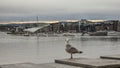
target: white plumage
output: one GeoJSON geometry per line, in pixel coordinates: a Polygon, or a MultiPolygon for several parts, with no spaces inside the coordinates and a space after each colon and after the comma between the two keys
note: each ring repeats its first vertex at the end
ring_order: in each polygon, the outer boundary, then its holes
{"type": "Polygon", "coordinates": [[[81,53],[83,52],[81,51],[80,51],[74,47],[72,47],[69,43],[69,39],[66,39],[66,49],[65,49],[67,53],[70,53],[71,55],[71,60],[73,58],[72,54],[81,53]]]}

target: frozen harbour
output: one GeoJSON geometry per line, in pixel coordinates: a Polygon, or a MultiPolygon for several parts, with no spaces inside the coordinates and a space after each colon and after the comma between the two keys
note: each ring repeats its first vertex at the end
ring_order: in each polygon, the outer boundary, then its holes
{"type": "Polygon", "coordinates": [[[26,36],[21,36],[9,35],[5,33],[1,32],[0,33],[0,65],[5,64],[10,64],[19,63],[30,62],[39,64],[40,63],[45,63],[54,62],[54,59],[69,58],[70,56],[69,54],[65,52],[65,39],[67,38],[71,38],[70,44],[75,47],[83,51],[85,53],[81,54],[75,54],[74,57],[77,58],[81,57],[88,58],[98,58],[103,55],[109,55],[120,54],[120,37],[118,36],[98,36],[100,37],[94,36],[86,36],[68,37],[39,37],[39,38],[35,36],[25,37],[26,36]]]}

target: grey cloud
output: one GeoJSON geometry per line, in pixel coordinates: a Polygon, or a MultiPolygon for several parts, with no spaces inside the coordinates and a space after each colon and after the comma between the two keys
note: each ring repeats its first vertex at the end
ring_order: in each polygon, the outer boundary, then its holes
{"type": "Polygon", "coordinates": [[[80,17],[78,16],[76,14],[88,17],[92,17],[89,15],[94,15],[94,19],[95,17],[97,18],[102,17],[100,16],[106,17],[106,15],[110,15],[111,16],[113,15],[114,19],[115,18],[117,17],[114,17],[116,15],[118,17],[119,17],[119,13],[120,11],[119,6],[120,0],[0,0],[0,17],[3,18],[1,17],[18,16],[26,16],[26,17],[38,15],[41,16],[56,16],[54,15],[58,16],[61,16],[63,18],[61,15],[75,15],[77,16],[75,17],[80,17]]]}

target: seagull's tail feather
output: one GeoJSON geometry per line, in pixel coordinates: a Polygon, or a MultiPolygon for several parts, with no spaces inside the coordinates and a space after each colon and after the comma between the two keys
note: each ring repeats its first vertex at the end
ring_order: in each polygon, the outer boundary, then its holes
{"type": "Polygon", "coordinates": [[[80,53],[84,53],[81,51],[77,52],[80,53]]]}

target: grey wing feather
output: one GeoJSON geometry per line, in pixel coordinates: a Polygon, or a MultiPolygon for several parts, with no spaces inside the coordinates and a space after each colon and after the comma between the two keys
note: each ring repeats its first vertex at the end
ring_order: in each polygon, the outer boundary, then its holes
{"type": "Polygon", "coordinates": [[[70,51],[73,53],[78,53],[79,52],[76,48],[72,47],[71,46],[70,51]]]}

